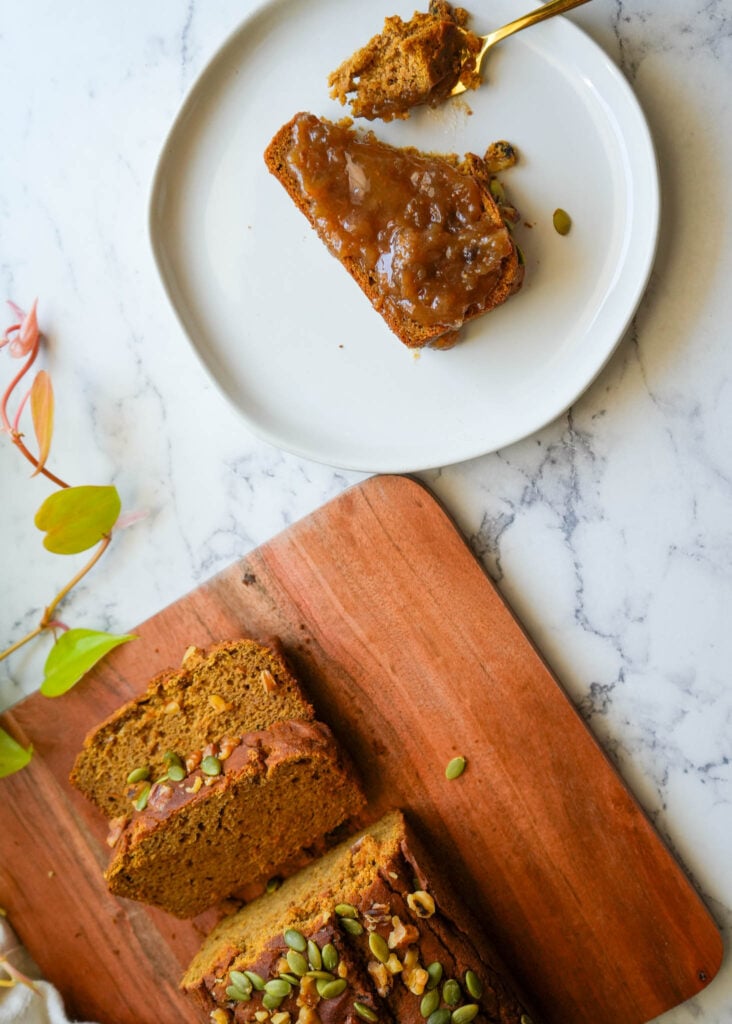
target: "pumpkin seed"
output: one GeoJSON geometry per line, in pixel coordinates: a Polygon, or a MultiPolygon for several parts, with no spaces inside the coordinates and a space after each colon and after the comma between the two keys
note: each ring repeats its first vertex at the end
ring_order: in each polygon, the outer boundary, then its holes
{"type": "Polygon", "coordinates": [[[556,231],[561,235],[567,235],[571,228],[572,222],[570,217],[566,211],[560,208],[559,208],[554,211],[553,218],[553,224],[556,231]]]}
{"type": "Polygon", "coordinates": [[[335,980],[335,975],[329,971],[321,970],[316,970],[314,969],[307,972],[306,977],[309,977],[322,980],[335,980]]]}
{"type": "Polygon", "coordinates": [[[491,178],[489,185],[489,190],[492,197],[499,203],[504,203],[506,199],[506,195],[505,190],[501,182],[496,178],[491,178]]]}
{"type": "Polygon", "coordinates": [[[231,970],[229,973],[229,978],[230,984],[238,988],[244,992],[251,992],[253,987],[252,982],[248,976],[242,972],[235,970],[231,970]]]}
{"type": "Polygon", "coordinates": [[[307,972],[309,968],[308,962],[303,954],[291,948],[287,953],[286,958],[289,966],[294,974],[300,977],[304,976],[307,972]]]}
{"type": "Polygon", "coordinates": [[[444,1007],[433,1012],[427,1020],[427,1024],[449,1024],[451,1017],[451,1012],[444,1007]]]}
{"type": "Polygon", "coordinates": [[[442,990],[442,997],[444,1002],[449,1006],[456,1006],[461,998],[461,990],[458,982],[454,979],[449,979],[444,984],[442,990]]]}
{"type": "Polygon", "coordinates": [[[342,918],[340,921],[342,928],[351,935],[357,936],[362,934],[364,930],[360,922],[351,918],[342,918]]]}
{"type": "Polygon", "coordinates": [[[426,985],[426,990],[430,991],[436,988],[441,982],[443,974],[443,965],[439,962],[432,962],[427,968],[429,979],[426,985]]]}
{"type": "Polygon", "coordinates": [[[321,952],[322,958],[322,964],[325,969],[329,971],[335,970],[338,965],[339,957],[336,949],[331,943],[327,943],[323,948],[321,952]]]}
{"type": "Polygon", "coordinates": [[[387,942],[379,933],[374,931],[369,934],[369,946],[372,953],[380,963],[385,964],[389,958],[390,952],[387,942]]]}
{"type": "Polygon", "coordinates": [[[265,992],[262,998],[262,1004],[265,1009],[270,1010],[275,1010],[280,1006],[283,1000],[282,997],[277,997],[265,992]]]}
{"type": "Polygon", "coordinates": [[[316,989],[321,998],[327,1000],[335,998],[343,993],[347,986],[347,980],[343,978],[338,978],[332,981],[320,980],[316,982],[316,989]]]}
{"type": "Polygon", "coordinates": [[[479,1011],[479,1007],[477,1003],[466,1004],[453,1011],[451,1017],[452,1024],[469,1024],[477,1015],[479,1011]]]}
{"type": "Polygon", "coordinates": [[[307,949],[308,961],[311,968],[315,970],[319,970],[323,967],[321,951],[313,940],[308,940],[307,945],[307,949]]]}
{"type": "Polygon", "coordinates": [[[235,985],[229,985],[225,990],[228,998],[237,1001],[246,1002],[251,1000],[251,993],[244,990],[235,985]]]}
{"type": "Polygon", "coordinates": [[[307,941],[302,933],[295,929],[287,929],[284,934],[284,941],[290,948],[300,953],[304,953],[307,948],[307,941]]]}
{"type": "Polygon", "coordinates": [[[177,765],[173,764],[168,770],[167,777],[174,782],[182,782],[186,777],[186,768],[182,765],[177,765]]]}
{"type": "Polygon", "coordinates": [[[254,989],[258,991],[263,991],[265,987],[265,982],[263,977],[256,972],[247,970],[244,973],[251,983],[254,989]]]}
{"type": "Polygon", "coordinates": [[[264,986],[265,993],[280,999],[284,998],[290,994],[292,985],[288,981],[280,977],[266,982],[264,986]]]}
{"type": "Polygon", "coordinates": [[[298,986],[302,979],[295,974],[288,972],[280,972],[278,977],[283,979],[289,982],[293,986],[298,986]]]}
{"type": "Polygon", "coordinates": [[[467,763],[465,757],[459,756],[450,760],[445,770],[446,779],[452,780],[457,779],[464,771],[467,763]]]}
{"type": "Polygon", "coordinates": [[[483,988],[482,983],[475,973],[471,970],[467,970],[465,974],[465,986],[468,992],[473,998],[478,999],[482,996],[483,988]]]}
{"type": "Polygon", "coordinates": [[[339,903],[334,908],[336,915],[342,918],[350,918],[352,919],[357,917],[357,909],[352,904],[346,903],[339,903]]]}
{"type": "Polygon", "coordinates": [[[203,773],[209,776],[217,776],[221,774],[222,766],[221,761],[216,757],[212,755],[208,755],[201,761],[201,769],[203,773]]]}
{"type": "Polygon", "coordinates": [[[140,782],[147,781],[150,775],[150,771],[149,767],[138,767],[130,772],[127,778],[127,784],[134,784],[140,782]]]}
{"type": "Polygon", "coordinates": [[[150,783],[146,782],[143,786],[134,803],[134,806],[137,811],[142,811],[146,808],[151,789],[152,788],[150,783]]]}
{"type": "Polygon", "coordinates": [[[533,1024],[533,1022],[531,1018],[526,1014],[522,1014],[521,1018],[520,1019],[520,1024],[533,1024]]]}
{"type": "Polygon", "coordinates": [[[265,890],[267,894],[271,894],[277,890],[282,884],[282,879],[278,876],[269,879],[266,885],[265,890]]]}
{"type": "Polygon", "coordinates": [[[428,1018],[438,1009],[440,1002],[440,994],[439,989],[434,988],[423,995],[420,1005],[420,1012],[423,1018],[428,1018]]]}
{"type": "Polygon", "coordinates": [[[179,755],[173,751],[167,751],[163,756],[163,760],[169,768],[174,765],[183,767],[183,762],[179,755]]]}
{"type": "Polygon", "coordinates": [[[372,1009],[362,1002],[354,1001],[353,1007],[358,1016],[372,1024],[379,1021],[378,1015],[372,1009]]]}

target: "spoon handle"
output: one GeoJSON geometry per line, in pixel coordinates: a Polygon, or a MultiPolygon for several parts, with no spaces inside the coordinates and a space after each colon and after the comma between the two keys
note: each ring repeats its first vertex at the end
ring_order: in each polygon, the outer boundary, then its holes
{"type": "Polygon", "coordinates": [[[543,6],[525,15],[490,33],[485,37],[482,53],[486,52],[488,48],[510,35],[530,26],[559,14],[564,13],[589,1],[587,0],[551,0],[543,6]]]}

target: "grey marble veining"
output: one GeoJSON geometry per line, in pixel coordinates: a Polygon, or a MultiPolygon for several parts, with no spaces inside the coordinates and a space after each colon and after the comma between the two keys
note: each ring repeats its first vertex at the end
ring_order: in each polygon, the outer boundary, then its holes
{"type": "MultiPolygon", "coordinates": [[[[644,300],[610,364],[570,411],[538,434],[493,455],[421,475],[452,512],[473,548],[660,831],[691,874],[728,940],[732,934],[732,403],[730,168],[732,164],[732,9],[728,0],[692,4],[675,0],[596,0],[570,15],[622,68],[642,102],[657,146],[664,215],[655,268],[644,300]]],[[[30,2],[4,5],[0,37],[0,91],[4,142],[0,150],[0,294],[26,305],[38,294],[58,402],[53,462],[71,483],[115,482],[129,510],[145,510],[146,518],[118,534],[105,559],[62,608],[64,621],[97,628],[128,629],[363,477],[280,453],[251,437],[205,376],[166,303],[147,242],[147,194],[160,146],[179,104],[210,56],[249,8],[232,0],[113,4],[30,2]]],[[[45,554],[32,523],[33,512],[49,490],[0,438],[0,647],[32,628],[49,599],[80,563],[45,554]]],[[[728,956],[717,980],[697,998],[663,1016],[664,1024],[728,1024],[732,1017],[732,967],[728,956]]],[[[0,665],[0,707],[36,688],[46,649],[37,644],[0,665]]],[[[0,352],[0,384],[8,379],[7,356],[0,352]]]]}

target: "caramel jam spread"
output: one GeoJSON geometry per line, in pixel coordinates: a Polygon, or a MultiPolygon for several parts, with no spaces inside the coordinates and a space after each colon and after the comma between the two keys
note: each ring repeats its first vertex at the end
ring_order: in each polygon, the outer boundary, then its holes
{"type": "Polygon", "coordinates": [[[503,262],[512,252],[512,242],[502,222],[494,223],[484,210],[484,192],[474,178],[459,172],[449,161],[394,148],[367,134],[361,137],[342,125],[321,122],[311,114],[303,114],[295,122],[288,162],[309,200],[317,231],[334,254],[360,262],[384,296],[420,325],[456,327],[486,304],[499,279],[503,262]]]}

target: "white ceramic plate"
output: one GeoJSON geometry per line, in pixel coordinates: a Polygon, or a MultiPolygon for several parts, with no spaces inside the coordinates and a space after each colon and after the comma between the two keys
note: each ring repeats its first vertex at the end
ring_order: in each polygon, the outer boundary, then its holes
{"type": "MultiPolygon", "coordinates": [[[[224,45],[192,89],[165,143],[153,188],[150,219],[153,248],[166,289],[183,326],[212,377],[256,435],[286,450],[336,466],[365,471],[404,472],[450,464],[499,449],[539,429],[571,405],[601,369],[629,324],[647,282],[655,249],[659,211],[657,169],[648,127],[626,80],[604,53],[566,18],[556,18],[506,40],[490,55],[484,87],[436,111],[421,110],[408,121],[375,126],[385,140],[435,151],[482,153],[489,142],[505,137],[520,150],[520,163],[501,177],[526,222],[516,235],[528,261],[524,288],[503,306],[472,324],[454,350],[412,353],[395,338],[339,263],[330,255],[264,165],[262,154],[273,133],[299,109],[338,119],[345,110],[327,96],[326,74],[379,29],[385,15],[412,16],[415,0],[275,0],[257,9],[224,45]],[[552,229],[552,213],[559,206],[571,213],[573,230],[563,238],[552,229]]],[[[473,4],[475,30],[483,33],[525,12],[528,0],[493,0],[489,23],[473,4]]]]}

